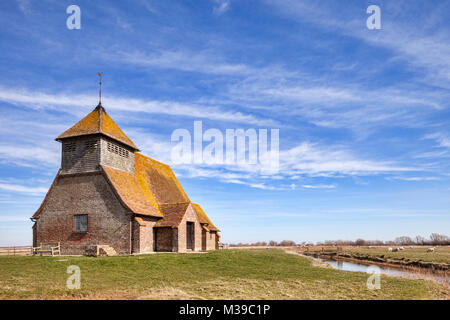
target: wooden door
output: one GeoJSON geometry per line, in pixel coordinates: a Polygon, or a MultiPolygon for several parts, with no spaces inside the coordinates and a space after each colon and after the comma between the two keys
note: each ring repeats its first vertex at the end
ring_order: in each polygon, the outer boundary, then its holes
{"type": "Polygon", "coordinates": [[[192,250],[194,250],[194,223],[192,222],[187,222],[186,229],[186,242],[187,240],[186,248],[192,250]]]}
{"type": "Polygon", "coordinates": [[[154,252],[157,252],[158,247],[157,242],[157,232],[158,228],[153,228],[153,248],[154,252]]]}

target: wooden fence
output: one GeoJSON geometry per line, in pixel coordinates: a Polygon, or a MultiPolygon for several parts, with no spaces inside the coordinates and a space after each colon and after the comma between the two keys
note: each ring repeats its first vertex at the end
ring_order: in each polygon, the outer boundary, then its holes
{"type": "Polygon", "coordinates": [[[0,256],[5,255],[32,255],[32,246],[10,246],[8,247],[1,247],[0,250],[0,256]]]}

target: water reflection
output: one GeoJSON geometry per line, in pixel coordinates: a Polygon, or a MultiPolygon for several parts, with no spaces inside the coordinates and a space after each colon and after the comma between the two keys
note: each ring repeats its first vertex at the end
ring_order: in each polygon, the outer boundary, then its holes
{"type": "MultiPolygon", "coordinates": [[[[432,279],[437,280],[443,282],[449,282],[449,279],[443,276],[436,275],[430,274],[423,274],[416,272],[387,267],[385,266],[378,266],[381,274],[385,274],[395,276],[410,277],[428,279],[432,279]]],[[[333,267],[340,270],[358,272],[362,272],[369,273],[367,272],[369,265],[365,264],[340,260],[336,260],[320,258],[314,258],[329,264],[333,267]]]]}

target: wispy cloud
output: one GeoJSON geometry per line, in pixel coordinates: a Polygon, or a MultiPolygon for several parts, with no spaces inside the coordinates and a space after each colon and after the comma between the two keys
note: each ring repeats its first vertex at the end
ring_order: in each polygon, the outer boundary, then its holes
{"type": "Polygon", "coordinates": [[[360,39],[374,46],[387,48],[395,52],[397,58],[407,62],[413,67],[421,69],[426,75],[426,82],[432,82],[438,86],[447,87],[450,76],[450,32],[444,30],[433,32],[431,26],[439,23],[438,12],[449,11],[449,4],[443,2],[436,6],[433,11],[419,12],[413,10],[418,8],[410,3],[403,5],[400,10],[397,3],[385,3],[382,7],[384,13],[388,12],[392,15],[396,14],[395,19],[382,18],[382,29],[378,32],[371,32],[365,28],[365,16],[355,10],[336,10],[340,4],[323,1],[316,1],[312,3],[308,1],[280,0],[266,0],[267,3],[277,8],[285,14],[294,18],[301,18],[301,21],[310,21],[320,28],[331,29],[347,36],[360,39]],[[415,23],[411,23],[410,16],[414,12],[416,16],[415,23]]]}
{"type": "Polygon", "coordinates": [[[336,188],[336,185],[334,184],[320,184],[316,185],[302,185],[302,188],[311,189],[332,189],[336,188]]]}
{"type": "Polygon", "coordinates": [[[30,0],[16,0],[16,2],[21,12],[27,15],[28,14],[31,12],[31,7],[30,0]]]}
{"type": "Polygon", "coordinates": [[[57,166],[60,162],[60,154],[56,147],[53,148],[49,146],[45,148],[34,145],[21,145],[23,146],[1,144],[0,147],[0,162],[29,167],[53,167],[57,166]]]}
{"type": "MultiPolygon", "coordinates": [[[[280,168],[276,174],[268,175],[261,170],[260,164],[251,165],[227,164],[216,165],[196,164],[171,164],[179,176],[190,178],[200,178],[215,179],[224,183],[239,184],[266,190],[295,190],[297,186],[293,183],[287,185],[286,181],[298,180],[306,177],[310,180],[327,178],[328,179],[348,177],[370,176],[385,175],[393,175],[400,172],[422,172],[424,168],[407,166],[388,161],[383,161],[360,158],[341,146],[328,146],[307,142],[303,142],[298,145],[289,149],[280,151],[280,168]]],[[[316,189],[333,189],[338,186],[334,183],[310,183],[301,185],[303,188],[316,189]]]]}
{"type": "Polygon", "coordinates": [[[389,173],[403,171],[412,171],[421,169],[408,166],[403,166],[387,161],[378,161],[363,159],[355,156],[350,152],[344,148],[340,148],[335,146],[322,146],[316,143],[302,142],[302,143],[288,150],[280,151],[280,163],[281,171],[291,175],[306,174],[314,176],[317,175],[371,175],[383,173],[389,173]]]}
{"type": "Polygon", "coordinates": [[[119,52],[112,55],[105,53],[105,57],[112,60],[117,60],[129,64],[160,69],[173,69],[181,71],[194,72],[217,75],[245,75],[257,71],[246,65],[241,63],[232,63],[221,61],[221,58],[212,53],[193,51],[185,49],[176,51],[170,50],[163,50],[147,52],[138,51],[126,52],[119,52]]]}
{"type": "Polygon", "coordinates": [[[394,180],[411,181],[433,181],[440,180],[440,178],[439,177],[427,176],[409,177],[394,176],[392,177],[386,177],[385,179],[390,180],[394,180]]]}
{"type": "Polygon", "coordinates": [[[443,133],[432,133],[434,134],[429,134],[424,136],[424,139],[431,139],[437,141],[440,147],[449,148],[450,148],[450,137],[443,133]]]}
{"type": "Polygon", "coordinates": [[[22,193],[36,195],[43,194],[47,193],[48,189],[48,187],[33,187],[21,185],[14,184],[10,184],[2,183],[0,180],[0,189],[11,192],[18,193],[22,193]]]}
{"type": "Polygon", "coordinates": [[[216,4],[213,9],[213,12],[218,15],[220,15],[224,13],[229,10],[230,4],[230,0],[214,0],[214,1],[216,4]]]}
{"type": "MultiPolygon", "coordinates": [[[[223,121],[253,124],[256,125],[273,125],[276,121],[269,119],[264,119],[258,118],[252,115],[243,113],[239,111],[229,111],[216,107],[212,107],[174,101],[145,100],[119,96],[110,95],[103,98],[103,104],[109,109],[131,112],[141,112],[151,114],[160,114],[223,121]]],[[[92,106],[92,102],[97,100],[96,96],[77,94],[53,94],[37,91],[21,90],[13,88],[4,88],[0,87],[0,100],[13,104],[35,108],[61,110],[61,106],[74,106],[86,108],[92,106]]]]}

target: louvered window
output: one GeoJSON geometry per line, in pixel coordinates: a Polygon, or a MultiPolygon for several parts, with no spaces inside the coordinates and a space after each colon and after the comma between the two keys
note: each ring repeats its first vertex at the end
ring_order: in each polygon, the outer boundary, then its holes
{"type": "Polygon", "coordinates": [[[64,144],[63,149],[64,147],[64,152],[75,152],[76,150],[76,143],[74,142],[68,142],[64,144]]]}
{"type": "Polygon", "coordinates": [[[107,149],[108,151],[119,155],[120,156],[127,158],[129,157],[129,151],[110,142],[108,142],[107,145],[107,149]]]}
{"type": "Polygon", "coordinates": [[[89,140],[84,142],[85,146],[85,148],[89,150],[93,150],[97,148],[98,142],[97,144],[97,140],[89,140]]]}

